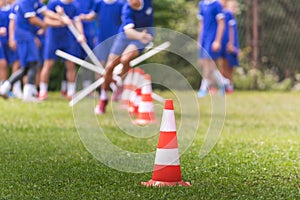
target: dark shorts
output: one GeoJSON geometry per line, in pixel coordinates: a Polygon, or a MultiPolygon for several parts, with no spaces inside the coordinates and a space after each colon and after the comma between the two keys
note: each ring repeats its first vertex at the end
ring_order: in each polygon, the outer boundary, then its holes
{"type": "Polygon", "coordinates": [[[21,41],[17,42],[18,48],[18,54],[20,62],[20,64],[22,68],[27,66],[29,62],[39,62],[40,60],[39,54],[39,50],[35,42],[33,40],[31,41],[21,41]]]}

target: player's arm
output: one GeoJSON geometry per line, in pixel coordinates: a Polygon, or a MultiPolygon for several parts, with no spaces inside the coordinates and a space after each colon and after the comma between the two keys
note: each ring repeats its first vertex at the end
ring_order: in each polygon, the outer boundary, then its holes
{"type": "Polygon", "coordinates": [[[147,32],[147,30],[146,29],[140,32],[136,30],[133,28],[124,28],[125,33],[128,38],[134,40],[139,40],[141,43],[146,44],[147,44],[152,41],[153,38],[151,34],[147,32]]]}
{"type": "Polygon", "coordinates": [[[236,38],[235,37],[235,33],[234,26],[236,25],[236,21],[234,20],[230,20],[229,23],[229,41],[227,45],[227,50],[228,52],[238,54],[239,52],[239,51],[238,47],[235,47],[235,42],[236,38]]]}
{"type": "Polygon", "coordinates": [[[35,26],[37,26],[44,29],[47,28],[47,24],[42,20],[38,17],[36,16],[32,16],[28,18],[29,22],[30,23],[35,26]]]}
{"type": "Polygon", "coordinates": [[[10,18],[9,23],[9,33],[8,42],[9,48],[15,51],[17,48],[17,44],[15,40],[15,20],[14,18],[10,18]]]}
{"type": "Polygon", "coordinates": [[[96,13],[93,11],[89,12],[91,13],[86,14],[82,14],[79,16],[82,21],[91,21],[95,19],[96,17],[96,13]]]}
{"type": "Polygon", "coordinates": [[[8,42],[9,48],[14,51],[17,49],[17,43],[15,39],[15,20],[16,16],[14,12],[12,11],[9,15],[9,20],[8,31],[9,29],[8,42]]]}
{"type": "Polygon", "coordinates": [[[200,15],[197,15],[197,19],[199,20],[198,27],[198,41],[199,43],[202,36],[203,23],[203,19],[202,15],[198,14],[200,15]]]}
{"type": "Polygon", "coordinates": [[[86,40],[84,33],[84,29],[82,23],[82,21],[81,21],[79,16],[78,16],[74,18],[74,24],[78,31],[80,35],[76,38],[78,42],[85,42],[86,40]]]}
{"type": "Polygon", "coordinates": [[[42,13],[44,17],[44,21],[48,26],[59,27],[64,26],[65,24],[61,18],[61,16],[57,13],[55,13],[55,12],[51,10],[46,8],[47,7],[42,7],[44,8],[41,13],[42,13]]]}
{"type": "Polygon", "coordinates": [[[217,30],[215,39],[212,45],[212,49],[213,51],[217,51],[220,50],[221,46],[221,43],[225,27],[224,17],[218,17],[217,22],[218,26],[217,24],[217,30]]]}

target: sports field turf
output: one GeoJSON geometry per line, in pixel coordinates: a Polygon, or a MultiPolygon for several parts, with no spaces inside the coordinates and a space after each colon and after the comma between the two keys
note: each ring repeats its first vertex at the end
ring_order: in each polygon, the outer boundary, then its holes
{"type": "MultiPolygon", "coordinates": [[[[24,103],[18,100],[5,101],[0,98],[0,199],[173,199],[300,199],[300,93],[246,92],[238,92],[226,98],[227,108],[226,119],[222,134],[217,144],[207,157],[202,159],[198,157],[199,151],[210,120],[210,98],[198,100],[200,107],[201,121],[196,138],[190,148],[180,159],[183,180],[191,182],[192,186],[188,188],[183,187],[159,188],[146,188],[140,185],[140,181],[148,181],[151,177],[151,173],[136,174],[117,171],[102,164],[89,153],[81,141],[74,124],[72,111],[65,100],[61,99],[58,93],[52,93],[49,100],[40,104],[24,103]]],[[[105,117],[100,116],[100,119],[106,120],[108,127],[112,118],[110,114],[105,117]]],[[[139,149],[141,144],[130,143],[130,148],[139,149]]],[[[156,148],[155,141],[146,148],[156,148]]],[[[119,129],[114,127],[109,127],[118,133],[119,129]]],[[[121,142],[126,142],[126,138],[120,138],[121,142]]],[[[160,94],[167,97],[166,93],[160,94]]]]}

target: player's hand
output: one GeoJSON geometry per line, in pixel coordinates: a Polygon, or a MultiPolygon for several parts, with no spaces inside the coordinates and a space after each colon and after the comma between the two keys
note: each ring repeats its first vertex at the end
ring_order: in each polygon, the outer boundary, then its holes
{"type": "Polygon", "coordinates": [[[14,40],[9,40],[8,43],[9,47],[11,50],[16,51],[17,47],[17,44],[15,40],[13,39],[14,40]]]}
{"type": "Polygon", "coordinates": [[[0,36],[5,37],[7,35],[7,31],[6,27],[0,27],[0,36]]]}
{"type": "Polygon", "coordinates": [[[87,19],[87,15],[85,14],[81,14],[80,13],[79,18],[81,21],[86,21],[87,19]]]}
{"type": "Polygon", "coordinates": [[[147,30],[143,30],[140,35],[140,37],[139,41],[144,44],[146,44],[150,43],[153,39],[152,35],[148,33],[147,34],[147,30]]]}
{"type": "Polygon", "coordinates": [[[67,25],[71,25],[73,23],[71,19],[67,16],[66,15],[62,17],[62,19],[63,23],[67,25]]]}
{"type": "Polygon", "coordinates": [[[235,53],[236,51],[236,49],[233,44],[229,43],[227,45],[227,51],[230,53],[235,53]]]}
{"type": "Polygon", "coordinates": [[[221,48],[221,43],[217,41],[214,41],[212,44],[212,51],[216,52],[220,50],[221,48]]]}
{"type": "Polygon", "coordinates": [[[86,39],[84,35],[82,34],[81,34],[77,37],[77,41],[80,43],[86,42],[86,39]]]}
{"type": "Polygon", "coordinates": [[[56,13],[57,13],[62,16],[63,15],[65,14],[63,7],[60,6],[56,6],[55,9],[56,13]]]}
{"type": "Polygon", "coordinates": [[[41,45],[41,40],[40,42],[39,38],[35,37],[34,40],[34,41],[38,48],[39,48],[43,45],[41,45]]]}
{"type": "Polygon", "coordinates": [[[43,28],[42,28],[37,31],[37,35],[41,36],[42,35],[45,33],[45,29],[43,28]]]}

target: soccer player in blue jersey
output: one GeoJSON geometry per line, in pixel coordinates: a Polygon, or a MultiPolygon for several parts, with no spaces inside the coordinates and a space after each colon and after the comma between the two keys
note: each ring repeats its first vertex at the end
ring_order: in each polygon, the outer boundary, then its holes
{"type": "MultiPolygon", "coordinates": [[[[85,38],[81,21],[79,17],[79,10],[76,1],[70,0],[52,0],[47,4],[48,9],[54,12],[59,8],[67,15],[70,23],[74,23],[80,34],[80,36],[76,40],[69,30],[67,26],[59,27],[49,27],[46,32],[46,37],[44,53],[44,64],[41,73],[40,82],[40,86],[39,99],[44,101],[47,97],[48,93],[48,84],[50,73],[57,57],[55,51],[59,49],[68,53],[76,56],[77,52],[76,45],[77,47],[76,41],[81,42],[85,41],[85,38]]],[[[76,90],[76,86],[75,82],[76,76],[76,70],[75,65],[73,62],[66,60],[65,65],[67,69],[67,98],[70,99],[75,94],[76,90]]]]}
{"type": "MultiPolygon", "coordinates": [[[[84,32],[88,46],[93,50],[96,44],[96,31],[95,22],[93,21],[82,21],[84,32]]],[[[93,10],[95,6],[95,0],[76,0],[79,6],[79,13],[82,14],[87,14],[93,11],[93,10]]],[[[85,88],[91,84],[92,82],[93,77],[93,73],[87,69],[83,69],[83,88],[85,88]]],[[[82,49],[80,45],[79,44],[77,45],[78,51],[78,57],[84,60],[87,56],[86,52],[82,49]]],[[[64,84],[66,86],[66,84],[62,82],[62,90],[63,89],[66,89],[66,87],[64,88],[64,84]]],[[[62,95],[64,93],[63,90],[62,91],[62,95]]]]}
{"type": "MultiPolygon", "coordinates": [[[[6,61],[6,63],[5,64],[0,66],[1,70],[0,75],[0,80],[4,81],[5,80],[7,79],[8,73],[8,66],[9,64],[12,68],[12,72],[13,72],[17,71],[20,67],[20,63],[19,62],[16,48],[11,48],[9,45],[9,36],[11,33],[11,31],[9,27],[10,19],[9,17],[11,12],[12,6],[9,4],[7,4],[6,0],[0,0],[0,5],[1,3],[0,10],[0,29],[4,30],[5,31],[3,35],[0,34],[0,39],[2,43],[3,50],[6,61]]],[[[17,81],[13,86],[13,95],[19,98],[22,98],[21,81],[17,81]]]]}
{"type": "MultiPolygon", "coordinates": [[[[124,5],[125,1],[121,0],[101,0],[95,3],[94,11],[86,15],[81,16],[83,20],[91,20],[96,18],[96,23],[98,28],[97,35],[98,40],[98,44],[94,50],[97,57],[100,61],[102,65],[105,65],[108,56],[111,48],[113,44],[115,37],[118,32],[122,22],[121,19],[122,9],[124,5]]],[[[101,77],[97,75],[97,79],[101,77]]]]}
{"type": "Polygon", "coordinates": [[[99,103],[97,107],[99,111],[94,113],[101,114],[105,113],[105,109],[107,105],[108,101],[108,97],[107,93],[109,89],[109,86],[112,81],[113,70],[117,64],[122,63],[123,65],[121,76],[126,75],[130,68],[129,62],[140,54],[147,45],[152,41],[154,33],[153,25],[153,9],[152,0],[128,0],[124,6],[122,12],[122,24],[119,30],[119,33],[114,42],[109,55],[106,64],[105,68],[106,72],[104,76],[105,81],[101,86],[101,93],[99,103]]]}
{"type": "Polygon", "coordinates": [[[7,79],[8,70],[7,67],[7,62],[4,50],[5,48],[5,43],[7,43],[7,39],[8,31],[6,24],[9,24],[5,22],[8,21],[7,18],[5,10],[6,10],[6,1],[4,0],[0,0],[0,41],[1,45],[0,58],[0,85],[3,84],[1,83],[7,79]]]}
{"type": "Polygon", "coordinates": [[[224,21],[224,14],[222,11],[223,9],[221,3],[217,0],[203,0],[199,2],[199,10],[198,19],[200,20],[199,25],[199,56],[198,54],[199,64],[202,67],[203,77],[200,88],[198,92],[198,97],[202,97],[206,96],[208,87],[209,87],[215,83],[218,85],[220,93],[224,94],[224,88],[220,74],[217,68],[215,63],[220,57],[221,46],[223,33],[225,24],[224,21]]]}
{"type": "Polygon", "coordinates": [[[234,90],[233,79],[233,75],[234,67],[240,66],[239,65],[239,61],[238,56],[240,51],[239,46],[238,31],[237,26],[237,22],[235,18],[236,13],[237,15],[238,9],[238,2],[235,0],[228,0],[226,6],[228,10],[232,13],[232,17],[231,18],[228,22],[228,42],[226,45],[226,56],[227,64],[224,69],[223,68],[225,78],[229,79],[229,83],[226,87],[226,92],[231,94],[234,90]]]}
{"type": "Polygon", "coordinates": [[[23,98],[24,101],[36,101],[35,95],[37,93],[35,84],[36,78],[36,74],[39,68],[39,57],[38,48],[34,40],[35,38],[35,34],[36,26],[46,29],[47,25],[60,26],[64,24],[64,20],[63,22],[58,15],[48,10],[46,6],[45,6],[37,0],[18,0],[14,7],[14,11],[16,15],[15,22],[15,38],[17,42],[18,51],[19,59],[20,59],[21,69],[11,75],[9,79],[3,83],[0,87],[0,95],[5,98],[7,94],[11,87],[16,81],[21,79],[25,75],[27,75],[27,81],[24,87],[24,91],[23,98]],[[45,21],[42,21],[37,15],[38,9],[46,16],[45,21]]]}
{"type": "Polygon", "coordinates": [[[95,3],[95,6],[93,12],[92,12],[87,15],[85,15],[81,16],[83,20],[91,20],[96,18],[96,21],[98,30],[97,32],[98,44],[102,44],[100,46],[96,47],[95,51],[97,56],[102,64],[104,65],[106,61],[112,45],[114,40],[113,39],[107,40],[108,39],[113,36],[117,34],[121,25],[121,19],[122,9],[124,4],[124,0],[100,0],[95,3]],[[102,42],[107,41],[104,43],[102,42]]]}

